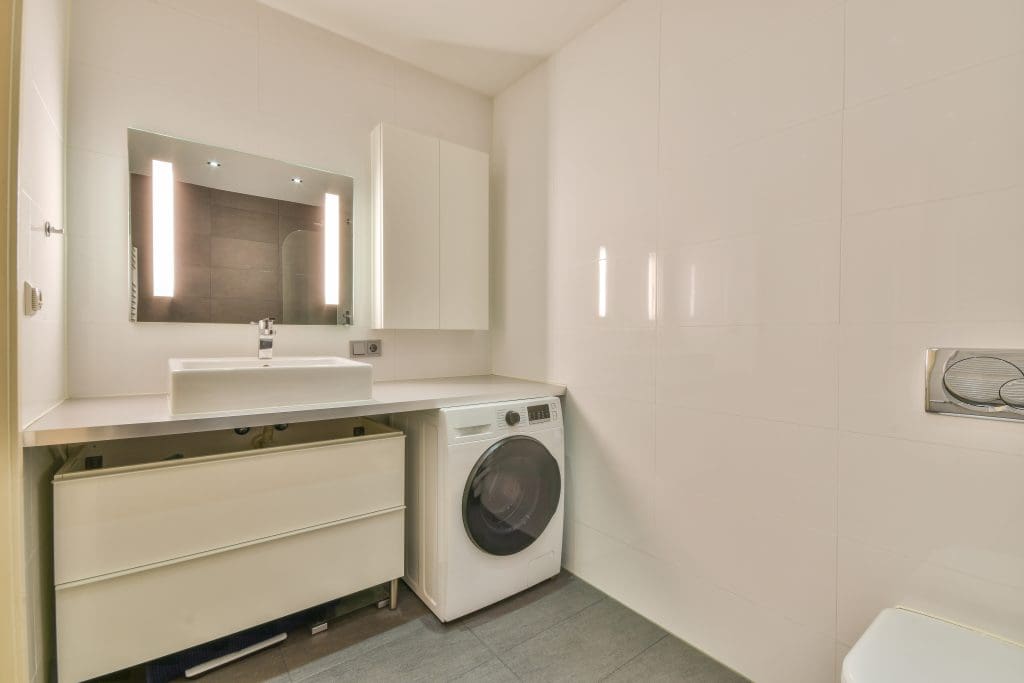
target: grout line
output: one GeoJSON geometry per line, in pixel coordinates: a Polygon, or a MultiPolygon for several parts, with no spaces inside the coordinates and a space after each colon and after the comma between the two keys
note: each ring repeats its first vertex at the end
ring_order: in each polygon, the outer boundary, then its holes
{"type": "Polygon", "coordinates": [[[868,216],[880,213],[955,201],[1011,191],[1023,187],[1022,183],[1011,183],[1011,184],[963,193],[948,195],[927,199],[908,202],[851,212],[845,217],[857,217],[868,216]]]}
{"type": "Polygon", "coordinates": [[[840,428],[839,435],[848,434],[879,439],[887,439],[915,444],[919,444],[940,447],[962,451],[984,453],[990,455],[1019,460],[1024,459],[1018,451],[999,450],[974,446],[968,446],[946,442],[924,440],[882,433],[840,428]]]}
{"type": "Polygon", "coordinates": [[[877,94],[851,104],[850,108],[856,110],[883,100],[909,92],[964,73],[972,70],[988,66],[1001,61],[1008,61],[1024,54],[1024,50],[1015,50],[959,67],[935,76],[901,86],[896,89],[877,94]]]}
{"type": "MultiPolygon", "coordinates": [[[[838,637],[840,620],[840,557],[839,553],[840,467],[840,439],[838,430],[841,419],[842,388],[841,365],[842,336],[840,332],[835,340],[835,377],[836,397],[835,401],[837,434],[834,443],[834,490],[833,529],[831,537],[834,553],[833,579],[834,607],[832,641],[832,659],[834,667],[838,651],[835,644],[838,637]]],[[[848,31],[848,6],[844,5],[842,11],[842,54],[843,58],[842,73],[842,111],[840,115],[839,213],[837,317],[841,327],[843,319],[842,305],[844,286],[843,268],[845,213],[845,159],[846,141],[845,136],[846,114],[848,31]]]]}
{"type": "Polygon", "coordinates": [[[605,675],[601,676],[599,680],[605,680],[609,678],[617,672],[622,669],[630,663],[639,658],[659,643],[671,635],[666,631],[662,636],[658,638],[648,646],[644,648],[635,655],[605,675]]]}

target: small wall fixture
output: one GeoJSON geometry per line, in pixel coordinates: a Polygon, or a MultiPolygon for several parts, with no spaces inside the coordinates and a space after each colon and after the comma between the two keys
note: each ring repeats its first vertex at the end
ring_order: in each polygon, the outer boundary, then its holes
{"type": "Polygon", "coordinates": [[[926,364],[926,411],[941,414],[1024,421],[1024,350],[986,349],[959,349],[937,348],[928,350],[926,364]]]}
{"type": "Polygon", "coordinates": [[[152,165],[152,261],[153,297],[173,297],[175,284],[174,185],[173,165],[169,162],[153,160],[152,165]]]}
{"type": "Polygon", "coordinates": [[[296,184],[300,184],[303,182],[302,178],[298,177],[293,177],[292,179],[291,177],[291,182],[296,184]]]}
{"type": "Polygon", "coordinates": [[[221,167],[222,164],[219,161],[215,160],[210,160],[206,162],[208,166],[215,168],[221,167]]]}

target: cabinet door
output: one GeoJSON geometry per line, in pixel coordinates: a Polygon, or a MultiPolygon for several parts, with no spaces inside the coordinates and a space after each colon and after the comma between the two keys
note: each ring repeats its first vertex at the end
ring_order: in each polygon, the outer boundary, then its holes
{"type": "Polygon", "coordinates": [[[439,141],[435,138],[388,125],[381,125],[374,133],[374,280],[374,326],[381,328],[420,329],[438,329],[439,319],[439,141]]]}
{"type": "Polygon", "coordinates": [[[489,158],[487,154],[441,140],[440,145],[440,329],[487,329],[489,324],[489,158]]]}

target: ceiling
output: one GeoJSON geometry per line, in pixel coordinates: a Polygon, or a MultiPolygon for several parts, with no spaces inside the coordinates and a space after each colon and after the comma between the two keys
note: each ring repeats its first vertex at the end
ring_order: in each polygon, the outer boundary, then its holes
{"type": "Polygon", "coordinates": [[[498,93],[619,5],[622,0],[259,0],[265,4],[412,64],[487,95],[498,93]]]}

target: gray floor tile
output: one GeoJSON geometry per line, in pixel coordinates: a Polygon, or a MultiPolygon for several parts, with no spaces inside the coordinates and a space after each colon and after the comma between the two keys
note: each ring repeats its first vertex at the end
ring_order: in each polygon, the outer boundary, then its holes
{"type": "Polygon", "coordinates": [[[294,680],[299,681],[337,665],[351,660],[373,649],[385,646],[391,641],[402,637],[406,632],[398,629],[403,625],[415,621],[429,613],[424,604],[402,584],[397,610],[381,609],[374,607],[363,608],[330,623],[328,630],[320,634],[310,635],[308,629],[292,631],[282,649],[282,654],[294,680]]]}
{"type": "Polygon", "coordinates": [[[593,681],[611,673],[664,636],[663,630],[611,599],[606,598],[576,615],[503,654],[502,659],[517,676],[524,680],[545,681],[580,680],[593,681]]]}
{"type": "Polygon", "coordinates": [[[433,681],[455,678],[477,667],[493,657],[489,649],[469,630],[458,626],[444,626],[432,616],[426,616],[364,642],[369,646],[373,640],[387,637],[386,647],[368,647],[360,655],[338,664],[306,680],[310,683],[319,683],[329,681],[433,681]]]}
{"type": "Polygon", "coordinates": [[[450,683],[515,683],[518,679],[499,659],[494,658],[481,665],[455,678],[449,679],[450,683]]]}
{"type": "Polygon", "coordinates": [[[618,683],[641,681],[667,682],[672,681],[684,681],[688,683],[740,683],[747,680],[700,651],[672,636],[668,635],[624,665],[605,680],[609,682],[618,683]]]}
{"type": "Polygon", "coordinates": [[[471,616],[460,622],[468,627],[496,653],[500,654],[528,640],[539,633],[568,619],[601,600],[605,596],[596,589],[567,573],[562,574],[528,591],[471,616]]]}

